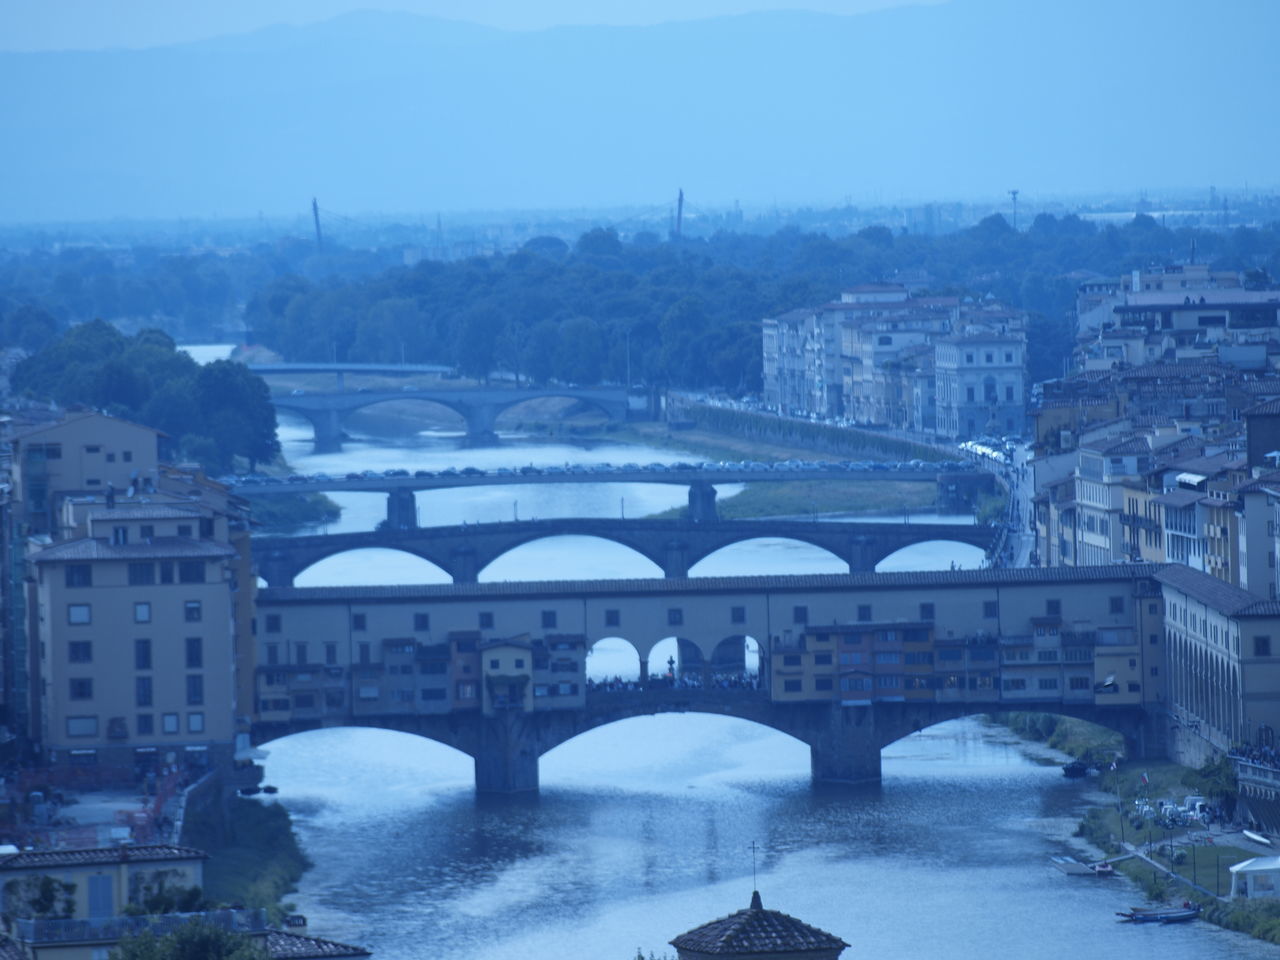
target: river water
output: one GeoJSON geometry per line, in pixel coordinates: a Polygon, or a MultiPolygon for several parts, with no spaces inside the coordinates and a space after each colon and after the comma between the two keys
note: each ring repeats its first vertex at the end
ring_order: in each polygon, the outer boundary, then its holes
{"type": "MultiPolygon", "coordinates": [[[[881,785],[817,790],[809,784],[807,747],[771,730],[724,717],[688,714],[633,719],[590,732],[550,752],[541,761],[542,791],[537,798],[476,802],[470,758],[430,741],[388,731],[337,729],[293,736],[267,745],[266,780],[277,786],[313,866],[293,898],[315,934],[367,946],[379,960],[464,956],[472,960],[633,960],[637,952],[675,955],[666,942],[682,931],[747,906],[753,886],[753,851],[763,902],[838,935],[853,945],[844,957],[1067,960],[1078,956],[1194,960],[1275,958],[1276,948],[1200,923],[1174,927],[1118,925],[1113,912],[1141,902],[1126,880],[1066,877],[1050,865],[1087,803],[1089,782],[1068,781],[1002,730],[972,718],[931,728],[887,748],[881,785]]],[[[460,451],[455,437],[425,434],[407,440],[359,439],[337,455],[311,456],[306,426],[285,422],[280,431],[287,457],[300,472],[545,464],[579,461],[662,462],[689,458],[673,451],[603,445],[592,449],[509,438],[498,448],[460,451]]],[[[644,515],[684,503],[684,488],[635,484],[492,488],[419,494],[419,521],[424,524],[572,515],[644,515]]],[[[618,546],[584,538],[556,538],[517,549],[483,571],[486,580],[658,575],[649,563],[618,546]]],[[[783,541],[755,541],[706,559],[694,574],[843,572],[840,561],[815,548],[783,541]]],[[[395,551],[365,551],[317,564],[297,580],[300,585],[443,582],[439,570],[395,551]]],[[[897,553],[881,569],[941,568],[980,563],[978,550],[941,542],[897,553]]],[[[345,512],[332,531],[369,529],[385,514],[381,495],[339,494],[345,512]]],[[[588,663],[596,676],[628,670],[624,651],[601,650],[588,663]]]]}

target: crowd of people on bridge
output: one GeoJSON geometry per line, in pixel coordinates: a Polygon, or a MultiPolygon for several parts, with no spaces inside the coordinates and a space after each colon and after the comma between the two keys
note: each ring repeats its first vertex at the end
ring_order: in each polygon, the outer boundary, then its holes
{"type": "Polygon", "coordinates": [[[1229,758],[1244,760],[1251,763],[1273,769],[1280,769],[1280,751],[1268,745],[1250,745],[1246,744],[1236,746],[1230,749],[1228,753],[1229,758]]]}
{"type": "Polygon", "coordinates": [[[587,692],[617,693],[675,689],[680,690],[760,690],[758,673],[743,672],[718,672],[705,675],[694,672],[677,674],[668,673],[649,677],[644,683],[637,679],[623,679],[619,676],[597,680],[587,679],[587,692]]]}

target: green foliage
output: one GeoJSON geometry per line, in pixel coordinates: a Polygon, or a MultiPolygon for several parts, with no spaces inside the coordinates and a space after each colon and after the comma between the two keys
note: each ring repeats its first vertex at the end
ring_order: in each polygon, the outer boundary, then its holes
{"type": "Polygon", "coordinates": [[[197,920],[193,920],[160,937],[148,930],[132,937],[123,938],[109,953],[110,960],[266,960],[267,954],[263,945],[245,934],[231,931],[197,920]]]}
{"type": "Polygon", "coordinates": [[[76,326],[20,364],[14,373],[14,387],[33,396],[50,398],[65,406],[80,404],[150,426],[167,433],[177,448],[168,452],[200,463],[213,473],[230,469],[236,455],[251,461],[268,460],[279,454],[274,410],[265,383],[241,364],[223,360],[201,366],[176,348],[170,336],[158,330],[145,330],[129,338],[104,321],[96,320],[76,326]]]}
{"type": "Polygon", "coordinates": [[[68,918],[74,915],[76,884],[63,881],[47,875],[28,875],[21,878],[8,881],[4,884],[4,918],[7,923],[18,918],[68,918]]]}

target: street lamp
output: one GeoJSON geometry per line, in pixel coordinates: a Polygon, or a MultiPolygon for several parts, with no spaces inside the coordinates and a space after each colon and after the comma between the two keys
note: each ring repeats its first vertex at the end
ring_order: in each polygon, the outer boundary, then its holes
{"type": "Polygon", "coordinates": [[[674,656],[669,656],[667,663],[668,667],[668,674],[674,681],[675,675],[674,670],[675,664],[675,660],[674,656]]]}

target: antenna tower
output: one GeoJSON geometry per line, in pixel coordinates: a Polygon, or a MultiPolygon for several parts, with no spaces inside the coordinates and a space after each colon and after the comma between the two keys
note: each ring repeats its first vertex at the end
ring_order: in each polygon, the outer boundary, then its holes
{"type": "Polygon", "coordinates": [[[1013,209],[1013,230],[1016,232],[1018,228],[1017,225],[1018,221],[1017,216],[1017,199],[1020,191],[1017,189],[1012,189],[1008,191],[1012,199],[1013,209]]]}
{"type": "Polygon", "coordinates": [[[317,249],[320,252],[323,248],[323,243],[320,223],[318,203],[317,199],[313,196],[312,209],[317,249]]]}

